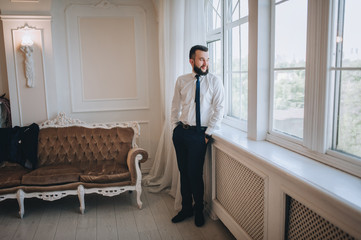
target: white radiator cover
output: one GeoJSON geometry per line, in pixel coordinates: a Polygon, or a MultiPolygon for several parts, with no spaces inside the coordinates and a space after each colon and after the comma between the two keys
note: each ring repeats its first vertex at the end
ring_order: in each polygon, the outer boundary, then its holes
{"type": "Polygon", "coordinates": [[[286,215],[286,227],[285,238],[290,240],[313,239],[343,240],[354,240],[355,238],[351,236],[313,211],[306,206],[289,196],[287,196],[286,215]]]}
{"type": "Polygon", "coordinates": [[[212,199],[210,213],[219,218],[237,239],[271,239],[310,239],[304,237],[305,232],[316,239],[358,239],[358,232],[352,237],[354,227],[349,229],[352,214],[345,212],[341,205],[335,209],[335,202],[322,192],[298,180],[261,159],[246,151],[215,142],[212,146],[212,199]]]}
{"type": "Polygon", "coordinates": [[[215,161],[216,192],[215,198],[225,210],[252,239],[259,240],[263,239],[264,235],[264,192],[265,182],[263,178],[258,175],[253,171],[235,159],[218,149],[215,150],[215,161]]]}

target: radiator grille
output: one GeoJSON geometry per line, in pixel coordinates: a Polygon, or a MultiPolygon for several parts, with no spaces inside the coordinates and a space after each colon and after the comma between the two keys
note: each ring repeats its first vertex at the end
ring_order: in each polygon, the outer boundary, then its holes
{"type": "Polygon", "coordinates": [[[216,198],[224,208],[235,220],[246,233],[253,239],[263,239],[264,235],[264,201],[265,184],[264,179],[244,165],[218,149],[216,149],[215,155],[216,187],[216,198]]]}
{"type": "Polygon", "coordinates": [[[341,240],[356,239],[351,236],[331,223],[296,200],[287,195],[287,202],[286,231],[286,235],[285,239],[295,240],[302,239],[314,239],[341,240]]]}

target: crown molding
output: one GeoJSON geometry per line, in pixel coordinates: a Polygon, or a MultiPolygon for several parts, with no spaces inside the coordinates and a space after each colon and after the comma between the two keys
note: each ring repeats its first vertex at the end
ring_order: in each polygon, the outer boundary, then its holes
{"type": "Polygon", "coordinates": [[[51,20],[52,17],[49,15],[0,15],[0,19],[3,20],[51,20]]]}

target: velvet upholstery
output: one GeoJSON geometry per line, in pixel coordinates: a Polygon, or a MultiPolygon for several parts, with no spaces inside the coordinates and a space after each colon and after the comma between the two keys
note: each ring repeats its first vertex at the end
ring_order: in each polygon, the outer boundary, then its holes
{"type": "Polygon", "coordinates": [[[95,165],[105,161],[114,161],[126,167],[126,160],[128,152],[131,149],[134,132],[132,128],[113,128],[109,129],[95,128],[86,128],[78,126],[72,126],[74,127],[56,128],[47,128],[43,129],[39,132],[38,153],[38,166],[44,166],[58,164],[77,164],[83,169],[90,165],[95,165]]]}
{"type": "Polygon", "coordinates": [[[91,166],[85,170],[83,174],[81,175],[80,176],[80,181],[84,182],[93,183],[99,183],[118,182],[126,180],[129,181],[130,179],[130,173],[127,167],[121,165],[114,162],[104,161],[104,163],[91,166]]]}
{"type": "MultiPolygon", "coordinates": [[[[38,185],[36,178],[40,180],[44,183],[43,185],[58,183],[82,181],[82,182],[97,183],[118,182],[126,180],[130,181],[130,174],[127,162],[127,156],[130,149],[131,149],[134,132],[132,128],[113,128],[109,129],[97,128],[87,128],[76,126],[73,127],[59,128],[46,128],[41,130],[39,134],[38,153],[38,166],[50,166],[58,164],[78,167],[82,172],[71,171],[67,174],[61,169],[56,169],[40,176],[37,174],[29,179],[26,175],[23,184],[31,184],[38,185]],[[63,179],[59,179],[57,173],[63,176],[63,179]]],[[[44,167],[40,167],[39,172],[44,172],[44,167]]]]}
{"type": "Polygon", "coordinates": [[[60,184],[74,182],[79,182],[79,177],[82,172],[79,168],[69,165],[53,165],[49,166],[41,167],[26,174],[22,178],[21,184],[26,185],[45,185],[60,184]]]}
{"type": "Polygon", "coordinates": [[[0,178],[0,188],[5,188],[17,186],[21,184],[21,180],[22,176],[30,171],[31,170],[26,169],[20,165],[15,163],[4,163],[0,168],[0,173],[1,171],[0,178]]]}

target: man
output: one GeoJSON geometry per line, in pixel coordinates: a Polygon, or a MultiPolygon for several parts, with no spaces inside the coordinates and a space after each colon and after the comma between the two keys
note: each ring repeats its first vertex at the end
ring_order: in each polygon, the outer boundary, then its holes
{"type": "Polygon", "coordinates": [[[204,221],[203,210],[204,206],[203,199],[204,192],[203,173],[203,167],[207,144],[214,130],[218,129],[223,116],[224,100],[224,90],[221,80],[214,75],[208,72],[208,64],[209,60],[208,47],[197,45],[191,48],[189,55],[189,61],[193,69],[192,73],[183,75],[178,78],[175,87],[174,95],[172,103],[171,120],[174,125],[173,136],[173,141],[176,153],[181,182],[182,209],[172,220],[173,223],[180,222],[189,217],[195,212],[195,225],[199,227],[204,225],[204,221]],[[194,211],[192,204],[194,199],[194,211]]]}

